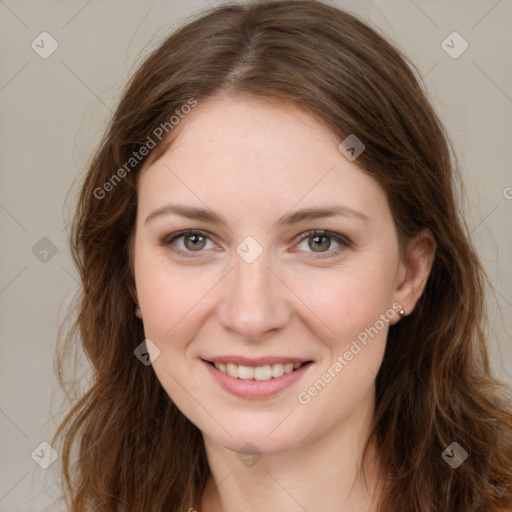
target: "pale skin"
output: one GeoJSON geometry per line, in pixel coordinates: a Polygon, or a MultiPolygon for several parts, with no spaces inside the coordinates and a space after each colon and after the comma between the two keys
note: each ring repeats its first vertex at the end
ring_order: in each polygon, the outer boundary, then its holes
{"type": "Polygon", "coordinates": [[[160,159],[145,166],[140,176],[134,247],[135,295],[146,336],[161,350],[152,367],[171,400],[203,433],[211,475],[202,498],[200,512],[312,511],[316,510],[375,511],[375,487],[381,478],[377,464],[368,465],[366,486],[356,472],[374,408],[376,375],[383,357],[389,325],[401,320],[393,305],[399,304],[409,315],[422,293],[434,259],[435,241],[426,229],[407,245],[405,258],[400,256],[398,238],[386,195],[377,182],[338,150],[339,139],[307,113],[294,106],[270,103],[255,99],[218,97],[201,103],[182,121],[178,138],[160,159]],[[263,398],[242,398],[220,387],[202,360],[225,354],[250,357],[287,356],[313,361],[302,377],[274,396],[263,398]],[[373,325],[387,310],[395,313],[345,366],[306,404],[298,401],[298,394],[309,389],[365,329],[373,325]],[[225,222],[188,218],[170,212],[145,221],[152,212],[171,203],[216,212],[225,222]],[[301,209],[337,206],[345,208],[343,215],[303,219],[291,224],[276,224],[281,217],[301,209]],[[250,235],[263,251],[250,264],[235,250],[250,235]],[[237,456],[248,442],[258,450],[258,460],[237,456]],[[348,246],[325,234],[304,234],[312,230],[327,230],[350,240],[348,246]],[[198,237],[170,239],[181,230],[202,231],[198,237]]]}

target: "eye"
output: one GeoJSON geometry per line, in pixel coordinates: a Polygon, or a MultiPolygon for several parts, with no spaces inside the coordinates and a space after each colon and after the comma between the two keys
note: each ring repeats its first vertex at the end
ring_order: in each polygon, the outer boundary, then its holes
{"type": "MultiPolygon", "coordinates": [[[[297,250],[316,254],[318,258],[322,258],[335,256],[342,252],[344,249],[352,246],[352,242],[346,237],[338,233],[322,230],[313,230],[302,234],[298,246],[293,252],[297,250]],[[332,245],[333,239],[337,245],[334,250],[330,250],[332,245]],[[300,248],[300,244],[308,243],[306,248],[300,248]],[[327,255],[323,256],[324,252],[327,255]]],[[[169,246],[175,252],[186,257],[198,257],[204,249],[214,249],[215,245],[211,240],[209,235],[205,232],[197,230],[189,230],[172,234],[168,236],[162,241],[162,245],[169,246]],[[209,241],[213,246],[207,247],[209,241]]]]}
{"type": "Polygon", "coordinates": [[[318,256],[318,258],[336,256],[346,248],[351,246],[352,242],[346,237],[340,234],[323,230],[313,230],[303,234],[298,246],[300,250],[304,250],[309,253],[308,248],[314,253],[318,254],[321,253],[327,253],[327,256],[318,256]],[[333,250],[330,250],[333,239],[338,246],[333,250]],[[306,244],[306,249],[300,247],[301,244],[306,244]]]}
{"type": "MultiPolygon", "coordinates": [[[[195,257],[195,253],[200,253],[205,247],[208,241],[213,244],[209,238],[208,234],[201,231],[184,231],[172,235],[163,240],[163,244],[173,246],[172,249],[178,253],[188,257],[195,257]]],[[[206,247],[207,249],[214,247],[206,247]]]]}

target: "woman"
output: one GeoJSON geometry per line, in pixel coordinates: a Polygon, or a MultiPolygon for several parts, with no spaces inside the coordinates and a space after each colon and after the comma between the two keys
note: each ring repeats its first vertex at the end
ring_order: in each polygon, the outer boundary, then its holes
{"type": "Polygon", "coordinates": [[[484,331],[483,300],[484,275],[455,201],[454,182],[456,167],[447,136],[404,56],[372,29],[345,12],[317,1],[278,1],[219,7],[181,28],[147,58],[130,81],[86,176],[78,203],[70,244],[84,284],[67,344],[78,334],[93,367],[93,385],[74,405],[54,437],[63,436],[63,468],[69,493],[68,510],[208,511],[305,510],[491,512],[512,510],[512,415],[501,384],[490,375],[484,331]],[[78,460],[70,472],[70,450],[79,439],[78,460]]]}

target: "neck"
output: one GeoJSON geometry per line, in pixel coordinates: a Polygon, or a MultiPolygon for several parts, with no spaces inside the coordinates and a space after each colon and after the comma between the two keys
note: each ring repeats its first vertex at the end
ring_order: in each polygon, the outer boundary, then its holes
{"type": "Polygon", "coordinates": [[[303,512],[307,510],[334,510],[370,512],[375,509],[372,503],[380,480],[374,450],[370,451],[369,463],[365,468],[366,480],[359,470],[364,444],[371,425],[374,406],[374,387],[355,412],[341,424],[306,444],[302,444],[293,450],[270,454],[263,454],[255,463],[244,466],[234,452],[223,447],[204,435],[206,452],[211,473],[202,497],[200,512],[227,512],[272,510],[278,512],[303,512]]]}

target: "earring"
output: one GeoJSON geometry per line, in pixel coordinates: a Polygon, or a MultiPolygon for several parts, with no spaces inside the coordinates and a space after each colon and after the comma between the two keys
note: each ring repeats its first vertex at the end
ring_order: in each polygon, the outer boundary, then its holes
{"type": "Polygon", "coordinates": [[[402,319],[405,315],[406,316],[405,310],[402,308],[398,313],[402,319]]]}

